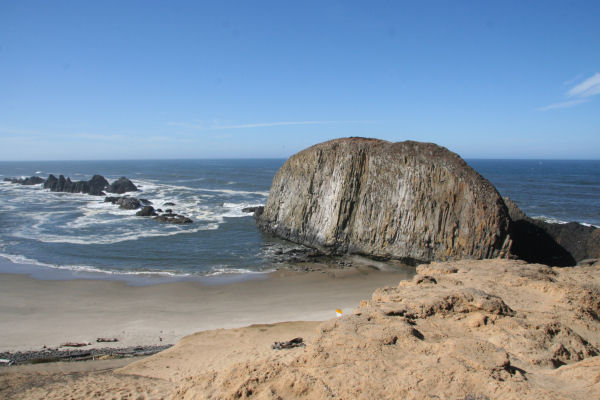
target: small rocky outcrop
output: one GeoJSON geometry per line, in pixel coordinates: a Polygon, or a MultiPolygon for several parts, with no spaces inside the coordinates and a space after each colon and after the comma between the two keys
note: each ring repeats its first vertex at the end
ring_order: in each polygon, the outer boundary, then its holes
{"type": "Polygon", "coordinates": [[[166,223],[179,224],[188,224],[193,223],[193,220],[185,216],[168,212],[169,213],[164,213],[155,217],[154,219],[160,222],[166,223]]]}
{"type": "Polygon", "coordinates": [[[68,177],[61,175],[57,178],[51,174],[48,177],[44,183],[43,187],[54,192],[83,193],[87,194],[100,196],[105,194],[104,191],[109,186],[109,182],[101,175],[95,175],[88,181],[78,181],[74,182],[68,177]]]}
{"type": "Polygon", "coordinates": [[[122,177],[110,184],[106,190],[106,191],[111,193],[122,194],[128,192],[137,191],[138,189],[135,184],[132,183],[127,177],[122,177]]]}
{"type": "Polygon", "coordinates": [[[551,223],[528,217],[510,198],[504,198],[512,221],[510,231],[513,242],[512,253],[523,260],[555,266],[572,266],[583,260],[600,258],[600,229],[575,222],[570,222],[565,224],[551,223]]]}
{"type": "Polygon", "coordinates": [[[125,196],[121,197],[115,196],[107,196],[104,201],[117,205],[121,208],[131,210],[140,209],[136,212],[136,216],[149,217],[154,217],[154,219],[159,222],[175,224],[188,224],[193,223],[193,220],[186,216],[174,213],[169,209],[161,214],[157,213],[163,211],[159,209],[155,210],[150,204],[152,202],[146,199],[141,199],[125,196]]]}
{"type": "Polygon", "coordinates": [[[291,241],[309,246],[328,254],[354,253],[377,257],[398,259],[411,263],[468,258],[475,259],[490,258],[507,255],[511,244],[508,232],[510,220],[502,198],[493,186],[465,163],[459,156],[435,144],[409,141],[394,143],[374,139],[346,138],[318,144],[292,156],[281,168],[274,178],[265,210],[255,210],[257,225],[264,231],[291,241]]]}
{"type": "Polygon", "coordinates": [[[139,199],[131,197],[114,197],[110,196],[105,198],[104,202],[109,202],[118,206],[123,209],[127,209],[132,210],[140,208],[143,205],[139,199]]]}
{"type": "Polygon", "coordinates": [[[22,178],[4,178],[5,183],[6,182],[10,182],[15,184],[28,185],[34,185],[43,183],[45,181],[43,178],[35,176],[30,176],[32,177],[22,178]]]}
{"type": "Polygon", "coordinates": [[[152,206],[144,206],[139,210],[141,211],[136,212],[136,216],[155,216],[159,215],[157,213],[152,206]]]}

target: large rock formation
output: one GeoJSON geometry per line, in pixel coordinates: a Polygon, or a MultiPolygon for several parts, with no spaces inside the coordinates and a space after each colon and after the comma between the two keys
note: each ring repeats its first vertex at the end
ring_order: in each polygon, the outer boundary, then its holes
{"type": "Polygon", "coordinates": [[[126,177],[122,177],[115,181],[107,187],[107,192],[119,194],[122,194],[126,192],[137,191],[137,187],[126,177]]]}
{"type": "Polygon", "coordinates": [[[413,262],[467,258],[480,259],[507,255],[510,245],[508,211],[496,189],[485,179],[468,166],[459,156],[435,144],[408,141],[395,143],[372,139],[346,138],[318,144],[291,157],[276,174],[265,209],[256,211],[255,217],[260,228],[277,236],[318,249],[326,253],[354,253],[413,262]]]}

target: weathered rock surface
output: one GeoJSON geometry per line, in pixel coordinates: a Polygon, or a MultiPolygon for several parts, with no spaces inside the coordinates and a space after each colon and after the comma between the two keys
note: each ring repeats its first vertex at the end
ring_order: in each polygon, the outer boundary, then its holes
{"type": "Polygon", "coordinates": [[[101,175],[95,175],[88,181],[79,181],[73,182],[69,177],[65,178],[62,174],[57,178],[51,174],[44,183],[43,187],[49,189],[54,192],[82,193],[99,196],[105,194],[104,191],[109,185],[108,181],[101,175]]]}
{"type": "Polygon", "coordinates": [[[518,257],[529,262],[541,263],[554,266],[572,266],[585,259],[600,258],[600,229],[589,226],[585,226],[576,222],[571,222],[564,224],[546,222],[526,216],[513,201],[506,197],[504,200],[512,220],[510,232],[513,243],[511,252],[518,257]]]}
{"type": "Polygon", "coordinates": [[[45,181],[43,178],[35,176],[30,176],[32,177],[22,178],[4,178],[4,182],[9,182],[17,184],[26,185],[34,185],[42,183],[45,181]]]}
{"type": "Polygon", "coordinates": [[[106,191],[111,193],[122,194],[126,192],[136,191],[138,190],[136,186],[126,177],[122,177],[115,181],[107,187],[106,191]]]}
{"type": "Polygon", "coordinates": [[[348,138],[334,140],[316,145],[292,156],[275,175],[265,209],[254,212],[258,226],[265,231],[288,240],[316,248],[326,253],[353,253],[379,257],[399,259],[414,263],[422,261],[489,258],[507,255],[510,245],[508,212],[499,194],[491,184],[472,169],[458,156],[444,148],[430,143],[406,142],[392,143],[375,139],[348,138]]]}
{"type": "Polygon", "coordinates": [[[419,266],[414,280],[401,282],[397,286],[378,289],[350,315],[330,320],[319,326],[317,338],[308,340],[303,351],[291,358],[284,358],[277,350],[268,358],[234,364],[222,370],[190,371],[187,376],[173,378],[180,384],[172,399],[228,399],[249,398],[266,399],[291,398],[324,399],[583,399],[600,398],[600,269],[592,267],[558,268],[512,260],[466,260],[449,263],[435,263],[419,266]]]}

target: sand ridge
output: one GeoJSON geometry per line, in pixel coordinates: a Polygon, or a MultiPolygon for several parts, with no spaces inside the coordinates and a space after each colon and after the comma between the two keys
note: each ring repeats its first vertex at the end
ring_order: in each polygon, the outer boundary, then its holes
{"type": "Polygon", "coordinates": [[[362,302],[352,315],[323,323],[315,340],[290,362],[275,359],[240,364],[215,374],[199,374],[180,385],[172,399],[224,399],[245,398],[268,399],[290,398],[391,399],[579,399],[600,398],[600,324],[598,320],[600,269],[591,267],[561,269],[516,261],[493,260],[430,264],[417,267],[418,275],[411,281],[403,281],[398,286],[377,289],[370,300],[362,302]]]}

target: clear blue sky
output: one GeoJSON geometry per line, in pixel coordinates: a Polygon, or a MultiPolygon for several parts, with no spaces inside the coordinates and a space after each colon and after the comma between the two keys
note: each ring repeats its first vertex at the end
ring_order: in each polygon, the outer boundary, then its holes
{"type": "Polygon", "coordinates": [[[469,158],[600,158],[600,1],[269,1],[52,1],[0,0],[0,160],[264,157],[286,157],[312,144],[342,136],[369,136],[393,141],[412,140],[435,142],[469,158]]]}

